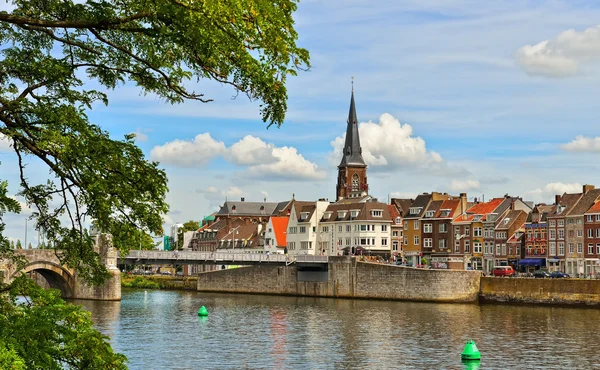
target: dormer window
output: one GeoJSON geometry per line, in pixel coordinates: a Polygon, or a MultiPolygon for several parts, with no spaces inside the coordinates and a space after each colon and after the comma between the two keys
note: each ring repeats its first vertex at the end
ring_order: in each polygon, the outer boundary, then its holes
{"type": "Polygon", "coordinates": [[[323,219],[329,219],[331,216],[332,212],[325,212],[323,216],[323,219]]]}
{"type": "Polygon", "coordinates": [[[304,220],[308,218],[309,212],[301,212],[300,215],[300,219],[304,220]]]}
{"type": "Polygon", "coordinates": [[[395,219],[395,223],[397,224],[401,224],[402,222],[402,221],[401,217],[396,217],[395,219]]]}
{"type": "Polygon", "coordinates": [[[435,211],[426,211],[425,216],[425,217],[429,217],[429,218],[434,216],[435,211]]]}
{"type": "Polygon", "coordinates": [[[382,217],[383,215],[383,211],[381,210],[371,210],[371,216],[374,217],[382,217]]]}
{"type": "Polygon", "coordinates": [[[478,215],[480,214],[474,216],[474,221],[481,221],[482,217],[482,215],[478,215]]]}
{"type": "Polygon", "coordinates": [[[343,210],[344,211],[338,211],[338,218],[342,219],[346,217],[347,211],[343,210]]]}
{"type": "Polygon", "coordinates": [[[351,218],[356,218],[358,216],[359,212],[359,210],[351,210],[351,218]]]}
{"type": "Polygon", "coordinates": [[[509,223],[510,219],[509,218],[505,218],[507,219],[504,219],[504,225],[507,225],[509,223]]]}
{"type": "Polygon", "coordinates": [[[260,209],[261,214],[265,214],[265,207],[263,206],[261,206],[260,209]]]}
{"type": "Polygon", "coordinates": [[[420,212],[421,208],[422,207],[413,207],[409,209],[409,214],[414,215],[418,214],[420,212]]]}
{"type": "Polygon", "coordinates": [[[440,214],[440,217],[448,217],[450,214],[450,210],[442,210],[440,214]]]}
{"type": "Polygon", "coordinates": [[[232,211],[232,213],[236,213],[236,207],[234,204],[231,209],[232,211]]]}

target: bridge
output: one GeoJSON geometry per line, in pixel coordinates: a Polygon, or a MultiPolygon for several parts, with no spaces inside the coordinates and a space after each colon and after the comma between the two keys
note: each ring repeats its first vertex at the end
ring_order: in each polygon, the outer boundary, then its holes
{"type": "Polygon", "coordinates": [[[294,256],[288,256],[281,254],[246,253],[222,252],[176,251],[153,251],[131,250],[128,256],[118,258],[120,264],[144,264],[157,265],[174,264],[181,265],[188,264],[247,265],[256,265],[260,264],[279,265],[286,265],[295,264],[299,266],[308,266],[323,267],[329,263],[329,256],[300,255],[294,256]]]}
{"type": "Polygon", "coordinates": [[[121,300],[121,283],[120,272],[116,266],[116,251],[112,246],[111,236],[107,234],[102,234],[97,237],[94,249],[100,256],[102,262],[106,265],[111,277],[101,286],[92,286],[87,284],[74,270],[62,265],[54,249],[38,249],[18,250],[14,253],[25,258],[27,262],[23,268],[19,269],[12,261],[0,260],[0,282],[9,283],[22,273],[26,273],[42,286],[54,288],[60,290],[63,298],[68,298],[98,300],[121,300]]]}

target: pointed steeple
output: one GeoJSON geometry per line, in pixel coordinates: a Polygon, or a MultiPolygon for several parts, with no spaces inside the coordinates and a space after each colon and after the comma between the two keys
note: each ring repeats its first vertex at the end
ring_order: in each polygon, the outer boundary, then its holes
{"type": "Polygon", "coordinates": [[[347,124],[347,129],[345,143],[343,150],[343,156],[340,165],[337,167],[366,167],[362,154],[362,150],[359,137],[357,116],[355,106],[353,87],[352,92],[349,113],[347,124]]]}

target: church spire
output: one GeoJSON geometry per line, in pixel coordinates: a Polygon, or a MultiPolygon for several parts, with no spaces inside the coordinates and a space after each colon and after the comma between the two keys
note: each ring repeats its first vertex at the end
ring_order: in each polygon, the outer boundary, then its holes
{"type": "Polygon", "coordinates": [[[362,150],[359,137],[357,116],[355,107],[353,83],[352,81],[352,89],[350,106],[348,119],[347,122],[347,129],[343,155],[340,165],[337,167],[367,167],[362,156],[362,150]]]}

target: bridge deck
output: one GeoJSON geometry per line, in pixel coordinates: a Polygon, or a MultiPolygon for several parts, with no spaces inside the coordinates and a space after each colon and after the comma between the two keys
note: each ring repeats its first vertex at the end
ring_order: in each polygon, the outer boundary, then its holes
{"type": "Polygon", "coordinates": [[[280,254],[272,254],[268,256],[261,253],[202,252],[192,251],[149,251],[131,250],[129,255],[124,257],[119,257],[119,262],[127,264],[211,264],[237,265],[272,264],[288,265],[293,263],[305,265],[320,265],[329,263],[328,256],[301,255],[290,257],[280,254]]]}

